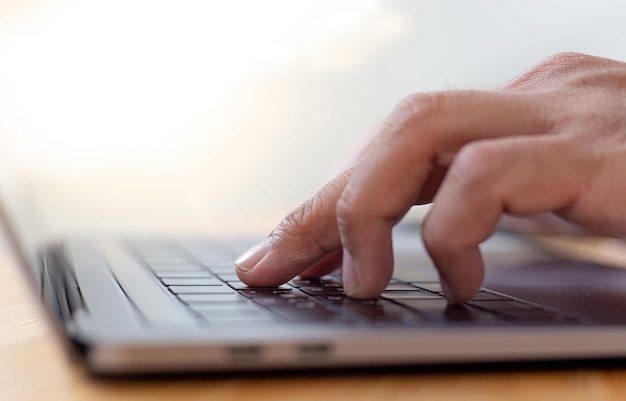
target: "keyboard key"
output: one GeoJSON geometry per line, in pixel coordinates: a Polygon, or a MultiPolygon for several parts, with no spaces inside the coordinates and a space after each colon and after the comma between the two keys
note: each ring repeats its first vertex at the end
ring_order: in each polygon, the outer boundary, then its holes
{"type": "Polygon", "coordinates": [[[420,312],[442,316],[444,315],[446,309],[449,305],[446,299],[441,297],[434,299],[400,299],[394,300],[398,303],[406,306],[412,309],[420,311],[420,312]]]}
{"type": "Polygon", "coordinates": [[[162,278],[199,278],[214,277],[209,271],[205,270],[188,271],[168,270],[163,270],[161,271],[155,271],[154,273],[157,277],[162,278]]]}
{"type": "Polygon", "coordinates": [[[143,254],[142,257],[147,263],[151,265],[172,264],[193,264],[197,263],[195,259],[189,255],[184,254],[162,253],[152,253],[148,254],[143,254]]]}
{"type": "Polygon", "coordinates": [[[233,251],[230,245],[215,239],[211,239],[203,238],[205,239],[193,240],[186,240],[180,245],[189,252],[195,255],[210,254],[217,252],[231,252],[233,251]]]}
{"type": "Polygon", "coordinates": [[[274,289],[267,289],[249,288],[239,290],[239,293],[244,296],[252,298],[261,297],[270,297],[275,295],[286,294],[290,294],[297,291],[291,288],[281,289],[282,288],[274,289]]]}
{"type": "Polygon", "coordinates": [[[343,295],[344,293],[343,288],[333,287],[300,287],[300,291],[301,290],[310,295],[316,296],[327,295],[343,295]]]}
{"type": "Polygon", "coordinates": [[[360,317],[375,321],[377,323],[401,323],[406,324],[424,322],[424,318],[407,308],[390,301],[380,300],[357,300],[346,297],[341,301],[333,303],[341,306],[345,310],[358,315],[360,317]]]}
{"type": "Polygon", "coordinates": [[[412,282],[410,283],[421,289],[423,289],[432,292],[438,293],[442,293],[444,291],[443,290],[440,283],[438,282],[412,282]]]}
{"type": "Polygon", "coordinates": [[[169,286],[168,289],[175,294],[223,294],[236,293],[231,288],[223,284],[219,284],[217,285],[188,286],[185,285],[181,286],[169,286]]]}
{"type": "Polygon", "coordinates": [[[198,260],[207,265],[224,263],[224,261],[232,262],[237,257],[237,253],[230,250],[212,250],[211,252],[203,253],[193,252],[192,255],[198,260]]]}
{"type": "Polygon", "coordinates": [[[205,267],[201,265],[192,263],[169,263],[157,264],[151,263],[150,266],[154,272],[167,271],[207,271],[205,267]]]}
{"type": "Polygon", "coordinates": [[[385,289],[385,291],[409,291],[417,289],[412,285],[408,283],[400,282],[393,280],[389,283],[385,289]]]}
{"type": "Polygon", "coordinates": [[[314,280],[306,279],[293,279],[288,283],[291,285],[298,288],[298,287],[307,286],[314,286],[314,280]]]}
{"type": "Polygon", "coordinates": [[[300,302],[288,307],[281,307],[273,308],[272,311],[283,318],[290,321],[303,322],[348,322],[348,319],[335,312],[325,308],[319,304],[313,301],[308,301],[306,302],[300,302]]]}
{"type": "Polygon", "coordinates": [[[338,279],[331,276],[325,276],[324,278],[312,279],[294,279],[289,282],[289,284],[295,287],[342,287],[342,282],[338,279]]]}
{"type": "Polygon", "coordinates": [[[240,281],[230,281],[226,283],[232,288],[238,290],[248,289],[257,290],[264,290],[268,291],[279,290],[290,290],[293,288],[287,285],[282,285],[278,287],[249,287],[244,283],[240,281]]]}
{"type": "Polygon", "coordinates": [[[246,298],[238,294],[233,292],[234,293],[222,294],[211,293],[203,294],[178,294],[177,297],[182,301],[186,303],[196,303],[219,302],[245,302],[246,298]]]}
{"type": "Polygon", "coordinates": [[[287,299],[296,298],[307,298],[307,295],[299,291],[295,290],[290,290],[292,291],[287,291],[281,292],[277,295],[281,298],[287,299]]]}
{"type": "Polygon", "coordinates": [[[235,273],[235,268],[234,263],[231,261],[227,263],[219,265],[207,264],[206,265],[209,269],[209,270],[218,275],[226,273],[235,273]]]}
{"type": "Polygon", "coordinates": [[[162,278],[161,280],[165,285],[170,286],[191,286],[214,285],[221,285],[222,283],[220,280],[214,277],[199,277],[201,278],[193,277],[185,277],[181,278],[162,278]]]}
{"type": "Polygon", "coordinates": [[[298,296],[282,296],[279,294],[272,296],[258,296],[253,298],[254,302],[266,307],[288,307],[296,304],[310,301],[310,298],[302,294],[298,296]]]}
{"type": "Polygon", "coordinates": [[[226,273],[218,273],[217,275],[221,280],[226,281],[239,281],[238,275],[234,272],[230,272],[226,273]]]}
{"type": "Polygon", "coordinates": [[[244,299],[237,302],[229,301],[203,302],[205,303],[192,303],[188,306],[193,310],[200,313],[204,313],[206,311],[231,311],[254,310],[259,310],[259,306],[250,301],[244,299]]]}
{"type": "Polygon", "coordinates": [[[318,297],[318,299],[322,299],[328,302],[333,303],[341,303],[347,298],[349,298],[344,294],[342,295],[323,295],[318,297]]]}
{"type": "Polygon", "coordinates": [[[443,295],[441,295],[423,290],[415,289],[415,287],[413,291],[384,291],[381,295],[382,298],[391,300],[396,299],[441,299],[443,295]]]}
{"type": "Polygon", "coordinates": [[[197,311],[201,317],[208,321],[224,321],[241,320],[245,321],[260,320],[272,320],[269,314],[259,309],[228,310],[210,309],[203,310],[197,310],[197,311]]]}

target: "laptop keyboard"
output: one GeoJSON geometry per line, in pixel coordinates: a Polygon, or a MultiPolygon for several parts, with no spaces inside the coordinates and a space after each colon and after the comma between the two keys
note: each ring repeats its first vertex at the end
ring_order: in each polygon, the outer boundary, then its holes
{"type": "Polygon", "coordinates": [[[205,241],[193,241],[182,244],[156,241],[128,244],[129,248],[138,261],[152,272],[156,278],[172,295],[172,299],[181,303],[201,322],[207,324],[247,324],[252,321],[276,325],[284,323],[316,324],[321,322],[339,326],[421,326],[455,324],[475,325],[564,324],[580,323],[578,317],[482,288],[472,300],[463,305],[449,305],[445,299],[439,283],[433,280],[407,281],[396,278],[392,280],[378,299],[360,300],[349,298],[344,294],[340,277],[332,275],[317,279],[294,279],[283,285],[273,288],[250,288],[240,281],[234,271],[233,261],[238,252],[221,243],[205,241]]]}

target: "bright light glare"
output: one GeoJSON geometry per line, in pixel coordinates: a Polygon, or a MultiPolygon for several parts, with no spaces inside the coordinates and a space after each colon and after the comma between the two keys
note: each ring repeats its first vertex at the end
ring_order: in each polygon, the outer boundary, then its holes
{"type": "MultiPolygon", "coordinates": [[[[23,133],[23,142],[16,142],[32,160],[59,167],[76,165],[77,161],[83,168],[104,163],[130,163],[137,158],[137,149],[143,149],[155,158],[176,152],[176,137],[189,124],[204,114],[239,83],[262,69],[292,60],[301,51],[361,29],[377,9],[377,0],[318,1],[312,0],[219,1],[143,1],[112,0],[108,1],[73,1],[46,24],[34,27],[30,33],[0,50],[0,84],[5,87],[11,103],[17,112],[11,121],[14,134],[23,133]],[[52,149],[63,150],[63,160],[45,158],[52,149]]],[[[216,134],[206,141],[223,141],[216,134]]]]}

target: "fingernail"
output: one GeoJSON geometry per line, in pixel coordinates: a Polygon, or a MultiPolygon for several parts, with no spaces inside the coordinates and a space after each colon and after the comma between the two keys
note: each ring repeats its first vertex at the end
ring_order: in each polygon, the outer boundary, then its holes
{"type": "Polygon", "coordinates": [[[234,262],[236,269],[243,272],[247,272],[253,269],[259,262],[267,253],[269,249],[269,239],[264,239],[266,240],[261,241],[250,248],[238,257],[234,262]]]}
{"type": "Polygon", "coordinates": [[[358,275],[355,268],[353,259],[349,252],[344,248],[343,253],[342,271],[344,292],[349,296],[353,296],[357,295],[360,290],[360,284],[359,280],[358,275]]]}

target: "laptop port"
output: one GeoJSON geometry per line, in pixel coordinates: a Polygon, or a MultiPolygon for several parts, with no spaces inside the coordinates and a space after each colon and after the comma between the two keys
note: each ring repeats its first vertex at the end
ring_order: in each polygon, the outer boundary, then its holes
{"type": "Polygon", "coordinates": [[[261,352],[261,347],[257,345],[243,345],[241,346],[233,346],[229,348],[229,352],[232,357],[239,358],[255,358],[260,356],[261,352]]]}
{"type": "Polygon", "coordinates": [[[306,344],[300,346],[299,349],[300,354],[304,356],[325,356],[329,354],[331,349],[330,345],[326,344],[306,344]]]}

